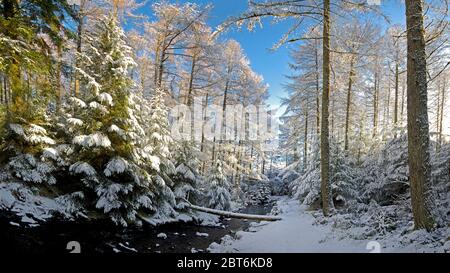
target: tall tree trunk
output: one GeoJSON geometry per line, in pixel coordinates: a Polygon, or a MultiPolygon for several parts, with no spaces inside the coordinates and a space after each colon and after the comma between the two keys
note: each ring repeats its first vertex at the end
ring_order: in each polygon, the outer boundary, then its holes
{"type": "Polygon", "coordinates": [[[406,0],[406,14],[407,36],[408,49],[407,68],[407,84],[408,88],[407,92],[408,100],[407,104],[408,116],[408,143],[410,183],[411,185],[411,198],[414,221],[416,229],[424,229],[431,230],[434,226],[434,220],[432,214],[432,207],[431,170],[429,144],[429,128],[427,106],[427,70],[425,44],[423,21],[423,2],[415,0],[406,0]]]}
{"type": "Polygon", "coordinates": [[[147,71],[145,66],[146,65],[142,64],[139,69],[139,76],[141,87],[141,95],[144,95],[144,90],[146,90],[145,85],[145,76],[147,71]]]}
{"type": "MultiPolygon", "coordinates": [[[[18,63],[16,59],[17,58],[13,58],[12,63],[6,73],[7,75],[8,85],[9,89],[6,89],[6,80],[5,83],[5,90],[7,90],[7,98],[8,96],[11,103],[11,107],[7,106],[7,123],[11,122],[13,115],[12,111],[18,111],[17,106],[24,105],[24,96],[25,96],[22,84],[21,71],[18,63]]],[[[16,16],[19,12],[19,0],[3,0],[3,15],[6,20],[8,20],[16,16]]],[[[12,39],[16,39],[16,34],[15,30],[9,29],[6,31],[12,39]]]]}
{"type": "Polygon", "coordinates": [[[158,73],[160,58],[160,45],[158,45],[155,51],[155,55],[154,72],[154,77],[153,75],[154,81],[154,87],[157,88],[158,86],[158,79],[159,71],[158,73]]]}
{"type": "MultiPolygon", "coordinates": [[[[207,122],[206,115],[206,110],[208,105],[209,97],[209,93],[207,93],[206,96],[205,101],[205,105],[203,113],[202,133],[200,149],[203,154],[206,149],[205,144],[205,136],[204,131],[206,120],[207,122]]],[[[206,162],[205,160],[202,165],[202,172],[203,176],[205,174],[206,162]]]]}
{"type": "Polygon", "coordinates": [[[4,74],[3,81],[4,97],[6,108],[6,119],[8,123],[11,119],[11,114],[9,102],[10,100],[10,94],[7,81],[8,81],[8,77],[5,75],[4,74]]]}
{"type": "Polygon", "coordinates": [[[263,153],[262,162],[262,172],[260,173],[265,174],[265,165],[266,163],[265,156],[263,153]]]}
{"type": "Polygon", "coordinates": [[[354,72],[354,63],[353,58],[350,63],[350,68],[348,84],[347,97],[346,113],[345,130],[345,138],[344,145],[345,151],[348,151],[349,145],[349,140],[348,136],[349,132],[350,112],[351,108],[351,95],[353,82],[354,72]]]}
{"type": "Polygon", "coordinates": [[[316,130],[317,136],[320,135],[320,85],[319,80],[320,76],[319,67],[319,52],[318,43],[316,39],[315,42],[315,75],[316,95],[316,130]]]}
{"type": "Polygon", "coordinates": [[[401,124],[403,127],[404,115],[404,110],[405,106],[404,108],[405,102],[405,90],[406,92],[405,82],[406,81],[402,80],[402,94],[401,111],[401,118],[402,124],[401,124]]]}
{"type": "Polygon", "coordinates": [[[251,145],[250,158],[249,165],[249,169],[252,169],[253,163],[252,165],[253,161],[254,153],[254,148],[252,143],[251,145]]]}
{"type": "Polygon", "coordinates": [[[388,82],[387,95],[385,99],[385,104],[383,116],[384,116],[383,123],[383,140],[386,140],[387,136],[387,132],[389,127],[390,113],[390,102],[391,88],[390,75],[388,78],[388,82]]]}
{"type": "Polygon", "coordinates": [[[305,169],[307,164],[308,150],[308,121],[309,117],[307,105],[305,107],[305,122],[304,139],[304,151],[303,162],[303,166],[305,169]]]}
{"type": "Polygon", "coordinates": [[[269,154],[271,154],[270,164],[269,169],[269,175],[271,175],[272,171],[273,163],[274,153],[273,151],[269,154]]]}
{"type": "Polygon", "coordinates": [[[436,152],[440,150],[439,144],[440,132],[439,128],[440,120],[441,114],[440,116],[441,104],[440,106],[441,100],[441,94],[440,89],[441,91],[441,86],[439,83],[439,85],[437,88],[437,95],[436,114],[436,131],[437,139],[436,152]]]}
{"type": "Polygon", "coordinates": [[[238,142],[237,148],[235,145],[235,151],[237,150],[237,153],[235,152],[237,155],[236,160],[236,164],[234,164],[234,173],[233,178],[235,182],[235,185],[237,189],[240,189],[240,178],[239,167],[242,161],[242,153],[243,155],[242,146],[242,142],[240,139],[238,142]]]}
{"type": "Polygon", "coordinates": [[[331,69],[330,62],[330,0],[324,0],[323,15],[323,83],[322,106],[321,140],[321,194],[323,214],[327,217],[330,213],[330,210],[332,205],[331,201],[329,169],[329,152],[329,107],[330,85],[330,73],[331,69]]]}
{"type": "MultiPolygon", "coordinates": [[[[396,61],[395,68],[395,89],[394,108],[394,123],[395,129],[396,131],[397,130],[398,122],[398,110],[399,92],[399,66],[398,61],[396,61]]],[[[397,136],[397,132],[395,131],[394,135],[395,139],[397,136]]]]}
{"type": "MultiPolygon", "coordinates": [[[[191,68],[191,70],[189,80],[188,92],[186,101],[187,105],[191,110],[194,114],[193,103],[194,105],[193,90],[193,86],[195,70],[196,62],[196,56],[195,53],[192,59],[191,68]]],[[[191,126],[191,138],[194,139],[195,139],[195,126],[191,126]]],[[[191,124],[194,124],[195,120],[195,119],[194,115],[191,115],[191,124]]]]}
{"type": "Polygon", "coordinates": [[[2,79],[0,81],[0,103],[3,104],[4,104],[4,84],[3,86],[4,77],[2,77],[2,79]]]}
{"type": "MultiPolygon", "coordinates": [[[[227,103],[227,99],[229,87],[229,80],[227,80],[225,85],[223,102],[222,103],[222,124],[220,125],[221,127],[221,135],[219,141],[225,141],[226,136],[225,131],[225,120],[226,116],[225,114],[227,103]]],[[[212,162],[214,162],[216,150],[216,136],[214,136],[213,143],[212,158],[212,162]]]]}
{"type": "Polygon", "coordinates": [[[378,107],[378,101],[379,93],[378,95],[379,89],[378,87],[379,83],[378,74],[379,73],[375,72],[374,83],[374,87],[373,106],[373,137],[377,137],[376,136],[378,129],[378,114],[379,116],[378,107]]]}
{"type": "Polygon", "coordinates": [[[445,77],[443,80],[443,85],[441,91],[441,104],[440,115],[439,126],[439,130],[438,147],[440,148],[442,144],[443,128],[444,109],[444,106],[446,102],[445,99],[445,95],[447,79],[445,77]]]}
{"type": "Polygon", "coordinates": [[[3,80],[3,84],[4,96],[4,100],[7,107],[8,107],[9,101],[8,102],[9,97],[9,93],[7,84],[7,80],[8,80],[6,75],[4,75],[3,80]]]}
{"type": "Polygon", "coordinates": [[[226,139],[226,112],[228,95],[229,87],[230,83],[228,79],[227,80],[225,86],[223,99],[222,104],[222,115],[221,134],[221,141],[225,141],[226,139]]]}
{"type": "MultiPolygon", "coordinates": [[[[17,116],[24,114],[28,107],[27,100],[27,96],[22,78],[22,74],[20,66],[17,62],[13,62],[8,71],[9,77],[9,83],[11,95],[11,106],[10,111],[12,112],[9,117],[13,118],[17,116]]],[[[9,123],[12,120],[8,120],[9,123]]]]}
{"type": "MultiPolygon", "coordinates": [[[[83,15],[79,14],[77,20],[77,48],[76,50],[78,54],[81,54],[82,50],[82,37],[84,29],[83,30],[84,24],[83,15]]],[[[80,92],[80,83],[78,73],[79,72],[75,71],[74,76],[75,79],[74,94],[75,97],[78,97],[80,92]]],[[[75,66],[78,67],[78,55],[75,62],[75,66]]],[[[78,11],[82,13],[82,10],[78,11]]]]}
{"type": "Polygon", "coordinates": [[[61,106],[63,94],[62,77],[62,44],[57,45],[57,57],[58,55],[56,70],[56,101],[56,111],[59,113],[61,110],[61,106]]]}
{"type": "Polygon", "coordinates": [[[7,107],[9,103],[9,96],[8,83],[8,79],[5,75],[3,78],[3,86],[4,94],[5,92],[4,98],[6,105],[7,107]]]}
{"type": "Polygon", "coordinates": [[[192,58],[191,66],[191,70],[190,74],[188,90],[187,99],[187,105],[190,107],[192,105],[193,101],[192,94],[193,90],[194,74],[195,74],[196,60],[197,58],[195,54],[194,54],[192,58]]]}
{"type": "Polygon", "coordinates": [[[166,46],[164,38],[163,39],[163,40],[158,41],[157,46],[155,52],[155,57],[154,78],[154,84],[156,88],[161,88],[162,86],[162,82],[165,58],[166,58],[165,50],[166,46]]]}
{"type": "MultiPolygon", "coordinates": [[[[335,101],[332,97],[331,99],[331,101],[329,97],[329,103],[331,103],[332,104],[328,107],[331,107],[331,111],[329,117],[329,118],[331,125],[330,124],[331,130],[331,134],[334,135],[338,135],[336,134],[335,123],[335,101]]],[[[330,91],[331,93],[331,90],[330,91]]]]}
{"type": "MultiPolygon", "coordinates": [[[[391,97],[390,98],[391,92],[391,86],[389,83],[388,90],[387,98],[386,113],[386,120],[385,125],[387,129],[389,127],[389,123],[391,115],[390,109],[391,97]]],[[[390,79],[389,82],[390,84],[390,79]]]]}
{"type": "Polygon", "coordinates": [[[362,146],[361,144],[363,141],[363,132],[364,124],[364,120],[365,119],[361,118],[359,126],[360,126],[359,130],[359,134],[358,143],[359,141],[357,156],[357,164],[360,165],[361,163],[361,152],[362,154],[361,147],[362,146]]]}
{"type": "Polygon", "coordinates": [[[162,82],[164,66],[164,62],[166,57],[164,50],[162,53],[161,51],[161,56],[159,61],[158,72],[158,82],[157,86],[158,88],[162,88],[162,82]]]}

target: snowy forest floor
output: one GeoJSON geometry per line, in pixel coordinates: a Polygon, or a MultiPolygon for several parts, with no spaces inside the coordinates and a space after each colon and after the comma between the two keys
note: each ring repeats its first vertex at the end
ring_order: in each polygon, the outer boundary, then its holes
{"type": "Polygon", "coordinates": [[[301,206],[298,201],[285,196],[277,197],[277,204],[272,211],[282,217],[282,221],[270,222],[252,223],[250,228],[246,231],[239,231],[234,238],[230,236],[225,236],[220,244],[215,243],[211,244],[208,250],[214,253],[232,252],[253,253],[340,253],[367,253],[375,251],[387,253],[422,252],[450,252],[450,246],[448,242],[443,245],[441,241],[450,236],[450,228],[446,229],[443,234],[441,229],[438,234],[411,230],[406,234],[391,233],[373,240],[361,240],[353,239],[358,233],[357,229],[344,229],[334,228],[333,224],[336,220],[337,215],[327,219],[320,217],[318,213],[309,211],[305,206],[301,206]]]}

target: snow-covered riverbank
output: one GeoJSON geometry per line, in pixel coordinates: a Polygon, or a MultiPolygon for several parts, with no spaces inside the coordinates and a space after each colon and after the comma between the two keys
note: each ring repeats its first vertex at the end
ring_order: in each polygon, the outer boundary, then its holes
{"type": "MultiPolygon", "coordinates": [[[[327,222],[317,223],[317,219],[295,200],[285,197],[280,197],[277,203],[276,209],[283,220],[277,222],[253,224],[249,231],[242,231],[237,233],[235,238],[228,236],[224,237],[221,244],[214,243],[209,247],[209,251],[214,253],[229,252],[256,253],[295,253],[299,252],[304,253],[318,252],[325,253],[342,253],[340,252],[362,253],[377,252],[379,246],[379,252],[441,252],[450,251],[448,243],[445,244],[438,239],[434,240],[433,234],[428,234],[421,231],[412,231],[402,236],[395,234],[388,235],[383,238],[376,240],[369,238],[366,240],[360,240],[350,239],[351,233],[356,233],[359,231],[350,229],[348,230],[337,229],[332,226],[333,218],[330,218],[327,222]],[[424,240],[425,236],[429,236],[429,240],[424,240]],[[429,243],[423,245],[424,241],[429,243]]],[[[449,229],[443,232],[450,234],[449,229]]]]}

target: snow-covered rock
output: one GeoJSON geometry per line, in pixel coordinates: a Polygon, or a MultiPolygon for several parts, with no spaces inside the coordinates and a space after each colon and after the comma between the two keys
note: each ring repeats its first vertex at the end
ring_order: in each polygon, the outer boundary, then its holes
{"type": "Polygon", "coordinates": [[[159,233],[158,235],[157,233],[157,238],[166,239],[167,239],[168,236],[164,233],[159,233]]]}

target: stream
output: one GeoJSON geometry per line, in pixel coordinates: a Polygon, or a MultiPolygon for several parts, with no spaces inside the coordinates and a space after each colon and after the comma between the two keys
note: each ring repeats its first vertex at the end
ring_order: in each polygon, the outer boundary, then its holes
{"type": "MultiPolygon", "coordinates": [[[[242,219],[221,218],[220,226],[203,226],[193,223],[172,223],[154,227],[147,226],[136,228],[120,228],[113,225],[109,222],[84,223],[64,222],[51,222],[35,227],[22,227],[11,222],[11,217],[0,217],[0,241],[3,249],[10,253],[33,253],[37,254],[68,253],[67,246],[68,242],[73,241],[79,242],[81,249],[81,253],[87,254],[130,253],[182,253],[205,252],[211,243],[215,242],[219,243],[224,235],[232,235],[238,231],[245,230],[250,226],[251,221],[242,219]]],[[[269,214],[274,204],[274,200],[258,204],[249,205],[238,212],[244,213],[263,215],[269,214]]]]}

